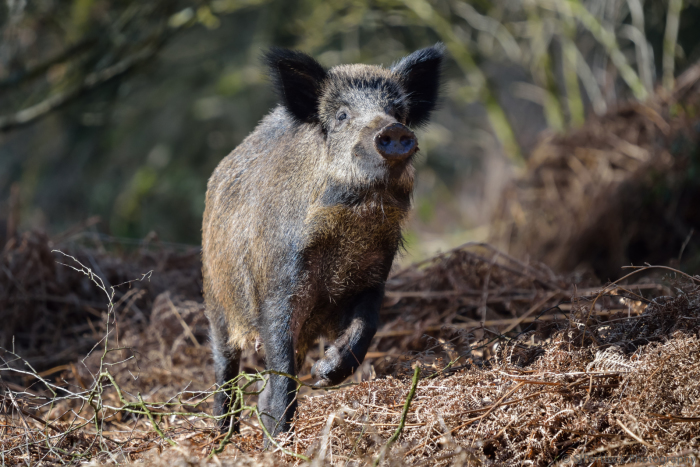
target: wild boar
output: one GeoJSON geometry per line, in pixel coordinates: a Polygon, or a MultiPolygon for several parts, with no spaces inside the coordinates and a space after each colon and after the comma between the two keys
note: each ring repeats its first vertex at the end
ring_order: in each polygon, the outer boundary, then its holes
{"type": "MultiPolygon", "coordinates": [[[[362,362],[378,325],[384,286],[394,258],[402,244],[402,226],[410,207],[414,176],[412,161],[419,147],[411,129],[425,124],[437,102],[444,48],[440,43],[405,56],[390,68],[357,64],[337,66],[327,70],[306,54],[275,47],[264,56],[281,102],[232,153],[221,161],[208,182],[203,223],[203,270],[206,311],[210,324],[217,385],[222,385],[238,375],[242,347],[254,342],[263,344],[267,368],[295,375],[311,345],[321,335],[334,342],[311,370],[319,387],[337,384],[354,372],[362,362]]],[[[271,375],[260,399],[263,422],[273,435],[287,430],[296,407],[296,382],[284,376],[271,375]]],[[[215,399],[215,415],[228,413],[229,397],[221,392],[215,399]]]]}

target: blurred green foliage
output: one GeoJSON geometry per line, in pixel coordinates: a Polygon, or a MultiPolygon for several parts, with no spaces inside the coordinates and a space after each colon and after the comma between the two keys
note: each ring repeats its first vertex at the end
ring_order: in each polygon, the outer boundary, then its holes
{"type": "MultiPolygon", "coordinates": [[[[19,185],[23,227],[41,226],[57,232],[96,214],[104,219],[99,228],[115,236],[142,237],[152,230],[169,241],[199,243],[206,180],[218,162],[246,136],[275,103],[258,58],[271,45],[302,49],[328,67],[349,61],[389,65],[404,54],[442,40],[451,56],[446,67],[443,105],[430,126],[419,133],[422,151],[416,195],[417,215],[408,238],[419,239],[421,233],[463,232],[485,223],[506,179],[521,168],[542,130],[561,131],[582,124],[589,112],[601,113],[621,99],[645,99],[663,75],[665,82],[699,57],[698,0],[474,0],[332,0],[149,0],[12,0],[0,6],[0,200],[8,198],[11,184],[19,185]]],[[[7,203],[0,206],[0,219],[8,214],[7,203]]]]}

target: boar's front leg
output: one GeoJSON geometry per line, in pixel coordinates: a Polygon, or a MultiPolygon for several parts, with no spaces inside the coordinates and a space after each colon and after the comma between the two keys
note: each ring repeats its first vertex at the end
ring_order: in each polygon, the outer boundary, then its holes
{"type": "MultiPolygon", "coordinates": [[[[265,349],[266,359],[266,369],[296,376],[295,363],[295,354],[290,329],[291,309],[288,304],[278,307],[270,307],[263,312],[262,324],[260,332],[265,349]]],[[[263,392],[260,396],[259,405],[262,420],[267,430],[273,437],[282,432],[289,430],[291,421],[296,409],[296,382],[287,377],[270,373],[263,392]]],[[[264,444],[266,449],[269,445],[269,441],[266,437],[264,444]]]]}
{"type": "Polygon", "coordinates": [[[379,313],[384,293],[383,287],[366,291],[355,296],[350,302],[350,308],[341,325],[342,333],[326,351],[324,358],[315,363],[311,371],[313,376],[318,377],[317,387],[325,387],[339,384],[347,377],[354,373],[363,361],[379,323],[379,313]]]}

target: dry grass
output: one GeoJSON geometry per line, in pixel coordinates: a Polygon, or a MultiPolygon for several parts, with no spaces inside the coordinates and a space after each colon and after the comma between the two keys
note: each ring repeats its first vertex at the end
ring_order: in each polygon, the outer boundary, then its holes
{"type": "MultiPolygon", "coordinates": [[[[697,452],[700,441],[699,417],[700,391],[700,340],[697,335],[697,321],[700,317],[700,279],[677,297],[658,299],[650,303],[641,314],[584,326],[586,311],[564,323],[544,341],[535,333],[501,340],[495,357],[485,365],[471,365],[452,375],[420,381],[399,446],[393,455],[401,464],[418,465],[429,460],[429,465],[551,465],[558,462],[565,466],[567,457],[587,455],[644,456],[684,456],[697,452]],[[585,345],[581,346],[582,330],[586,330],[585,345]]],[[[351,452],[358,457],[376,455],[399,421],[400,409],[410,386],[407,380],[385,379],[365,383],[348,390],[318,397],[301,405],[297,419],[294,446],[300,452],[314,452],[314,445],[328,444],[328,461],[345,461],[351,452]]]]}
{"type": "MultiPolygon", "coordinates": [[[[603,288],[556,275],[542,265],[522,262],[482,244],[468,245],[394,274],[388,284],[382,326],[368,357],[347,388],[335,391],[315,391],[302,387],[294,434],[278,440],[287,450],[310,457],[312,463],[343,465],[423,465],[522,465],[549,465],[574,455],[684,455],[696,452],[700,432],[697,428],[700,341],[696,332],[700,311],[699,280],[661,269],[654,280],[635,281],[636,276],[603,288]],[[423,371],[397,442],[389,449],[386,441],[397,431],[415,367],[423,371]]],[[[149,279],[117,287],[109,307],[103,290],[84,283],[90,278],[56,263],[61,257],[44,236],[28,234],[3,252],[2,271],[0,302],[13,304],[13,313],[37,316],[41,336],[59,334],[87,318],[96,317],[79,336],[94,347],[87,357],[73,346],[62,363],[37,357],[34,363],[18,359],[31,345],[4,352],[0,373],[3,386],[0,443],[2,462],[8,465],[102,463],[273,465],[306,462],[278,452],[260,453],[262,436],[254,410],[256,384],[248,389],[242,434],[233,436],[221,452],[214,454],[224,438],[213,429],[209,403],[213,378],[200,296],[186,288],[159,288],[161,273],[174,281],[198,283],[198,262],[173,258],[196,258],[196,253],[137,250],[143,261],[156,266],[149,279]],[[51,301],[23,299],[41,294],[42,288],[53,291],[51,301]],[[35,264],[34,274],[27,274],[21,264],[35,264]]],[[[127,259],[87,245],[72,247],[79,260],[91,261],[115,284],[124,279],[140,278],[127,259]]],[[[245,370],[254,373],[263,362],[252,350],[243,357],[245,370]]],[[[28,323],[16,319],[16,332],[28,323]]],[[[61,345],[62,337],[42,345],[61,345]]]]}

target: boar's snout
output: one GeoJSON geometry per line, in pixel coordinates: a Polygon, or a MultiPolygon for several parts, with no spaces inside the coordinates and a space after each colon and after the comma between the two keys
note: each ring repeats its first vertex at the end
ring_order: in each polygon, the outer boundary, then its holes
{"type": "Polygon", "coordinates": [[[418,148],[417,140],[413,132],[404,125],[400,123],[393,123],[381,129],[374,137],[374,144],[376,149],[383,157],[389,161],[400,161],[407,158],[415,153],[418,148]]]}

